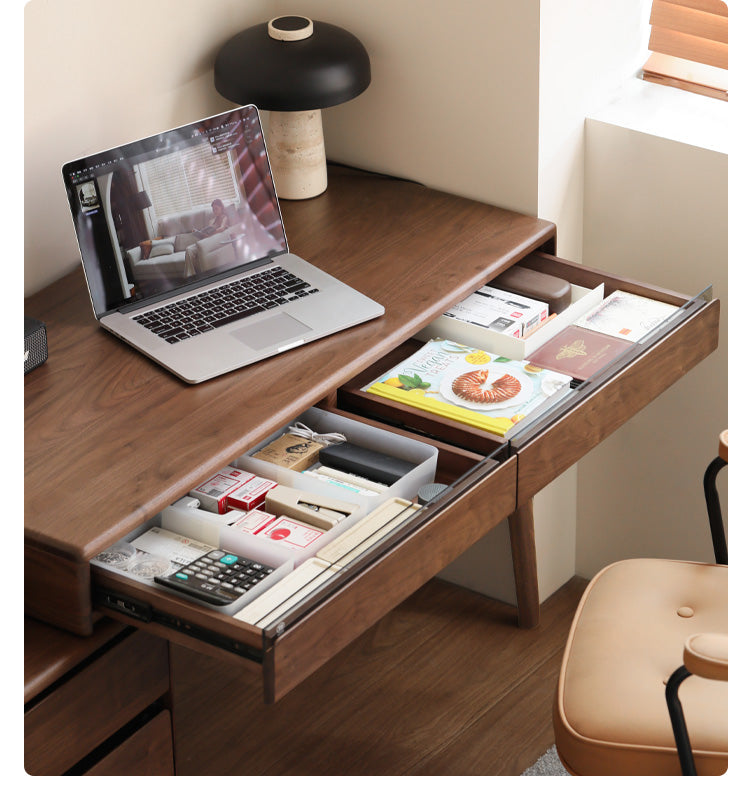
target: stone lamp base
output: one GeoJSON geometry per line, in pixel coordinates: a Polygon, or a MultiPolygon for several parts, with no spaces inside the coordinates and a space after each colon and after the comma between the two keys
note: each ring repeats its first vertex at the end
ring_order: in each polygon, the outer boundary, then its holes
{"type": "Polygon", "coordinates": [[[322,123],[322,115],[320,109],[295,112],[285,112],[273,111],[269,112],[266,134],[269,160],[278,197],[284,199],[308,199],[322,194],[327,189],[327,173],[322,123]]]}

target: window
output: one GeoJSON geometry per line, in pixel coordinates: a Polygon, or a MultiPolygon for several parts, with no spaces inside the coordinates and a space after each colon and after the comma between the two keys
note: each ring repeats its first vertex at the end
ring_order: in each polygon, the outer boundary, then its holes
{"type": "Polygon", "coordinates": [[[154,216],[158,219],[182,212],[210,209],[212,201],[218,198],[226,204],[236,203],[240,197],[233,169],[229,159],[229,152],[214,154],[206,141],[197,145],[175,153],[141,163],[137,168],[145,189],[150,196],[154,216]]]}
{"type": "Polygon", "coordinates": [[[650,55],[643,68],[643,79],[649,81],[679,88],[724,100],[728,100],[728,15],[727,4],[718,0],[654,0],[650,17],[651,31],[649,43],[650,55]]]}

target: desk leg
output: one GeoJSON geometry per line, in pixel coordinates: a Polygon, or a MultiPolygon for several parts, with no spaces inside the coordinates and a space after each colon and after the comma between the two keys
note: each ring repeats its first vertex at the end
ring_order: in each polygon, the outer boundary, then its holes
{"type": "Polygon", "coordinates": [[[539,624],[540,614],[533,507],[533,499],[529,499],[526,503],[518,507],[508,518],[510,533],[510,539],[518,607],[518,621],[521,628],[533,628],[539,624]]]}

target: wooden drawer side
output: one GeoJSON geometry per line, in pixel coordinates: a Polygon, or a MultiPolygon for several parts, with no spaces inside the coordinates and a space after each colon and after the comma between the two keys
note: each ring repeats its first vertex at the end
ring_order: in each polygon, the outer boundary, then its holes
{"type": "Polygon", "coordinates": [[[710,354],[718,346],[719,300],[714,300],[689,318],[609,380],[586,396],[569,412],[556,420],[528,443],[518,448],[518,504],[523,504],[647,405],[710,354]]]}
{"type": "Polygon", "coordinates": [[[515,509],[516,461],[511,459],[488,474],[428,522],[387,552],[371,566],[358,574],[340,594],[335,594],[281,634],[267,652],[264,662],[265,701],[271,703],[280,698],[441,570],[515,509]]]}
{"type": "Polygon", "coordinates": [[[90,593],[90,568],[88,562],[77,562],[45,551],[27,543],[24,547],[24,610],[29,616],[79,635],[86,636],[93,634],[93,623],[90,593]]]}

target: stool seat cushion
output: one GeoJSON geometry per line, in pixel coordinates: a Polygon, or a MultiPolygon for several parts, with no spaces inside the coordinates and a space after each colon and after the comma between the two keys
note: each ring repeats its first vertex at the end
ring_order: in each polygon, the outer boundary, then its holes
{"type": "MultiPolygon", "coordinates": [[[[727,566],[667,560],[635,559],[618,562],[602,570],[590,583],[579,604],[564,653],[554,710],[556,745],[561,759],[572,774],[680,775],[680,768],[665,698],[665,686],[670,675],[682,664],[685,641],[694,634],[727,634],[727,566]]],[[[698,774],[721,774],[727,769],[727,682],[690,676],[679,690],[698,774]]]]}

